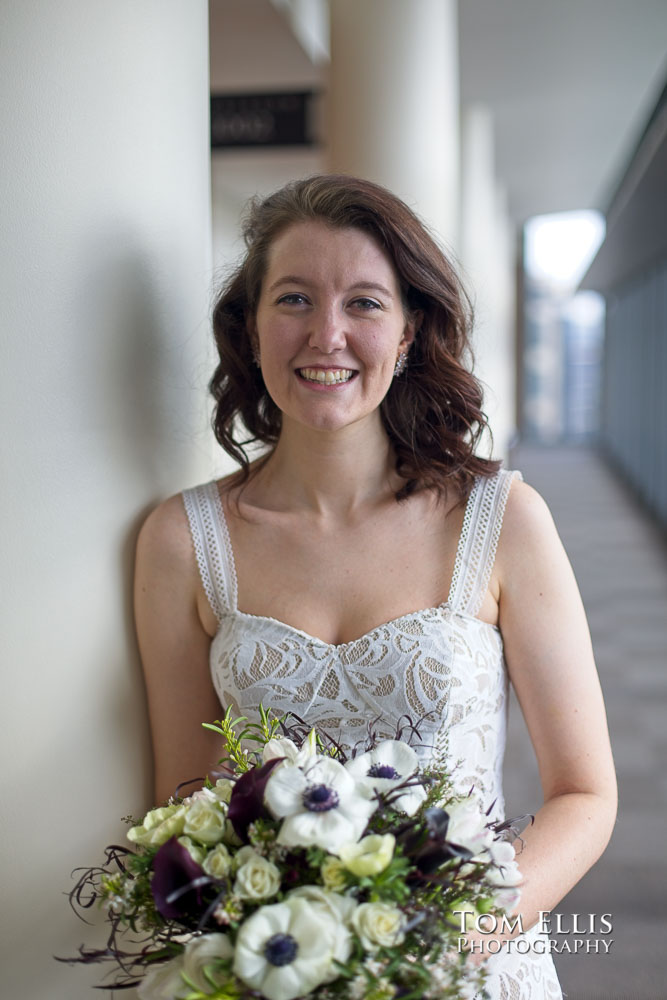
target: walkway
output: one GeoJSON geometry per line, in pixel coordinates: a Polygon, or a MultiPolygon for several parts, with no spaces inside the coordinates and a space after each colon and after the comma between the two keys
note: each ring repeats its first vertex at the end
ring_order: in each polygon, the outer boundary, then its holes
{"type": "MultiPolygon", "coordinates": [[[[631,495],[592,452],[578,449],[536,450],[522,447],[514,454],[512,464],[547,499],[574,568],[587,611],[606,704],[619,781],[620,800],[618,824],[604,857],[559,906],[561,914],[612,914],[613,929],[609,954],[559,955],[555,960],[567,1000],[667,1000],[667,548],[664,538],[631,495]]],[[[508,816],[525,810],[527,801],[541,801],[528,739],[517,705],[512,703],[506,770],[508,816]]],[[[568,940],[591,936],[570,934],[568,940]]]]}

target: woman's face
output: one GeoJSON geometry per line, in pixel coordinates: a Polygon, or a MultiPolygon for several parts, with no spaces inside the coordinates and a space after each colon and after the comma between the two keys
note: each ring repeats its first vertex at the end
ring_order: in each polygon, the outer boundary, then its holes
{"type": "Polygon", "coordinates": [[[317,220],[294,224],[280,234],[271,247],[255,318],[254,338],[259,348],[262,374],[268,393],[286,417],[320,430],[336,430],[366,418],[377,419],[378,408],[390,385],[397,356],[408,348],[414,336],[414,323],[405,318],[397,276],[390,258],[372,237],[356,228],[337,229],[317,220]]]}

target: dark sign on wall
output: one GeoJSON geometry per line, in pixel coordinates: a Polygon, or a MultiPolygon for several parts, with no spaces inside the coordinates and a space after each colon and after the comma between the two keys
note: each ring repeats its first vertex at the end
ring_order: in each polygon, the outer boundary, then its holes
{"type": "Polygon", "coordinates": [[[301,92],[218,95],[211,95],[211,145],[213,149],[264,146],[305,146],[314,144],[312,124],[312,107],[315,91],[301,92]]]}

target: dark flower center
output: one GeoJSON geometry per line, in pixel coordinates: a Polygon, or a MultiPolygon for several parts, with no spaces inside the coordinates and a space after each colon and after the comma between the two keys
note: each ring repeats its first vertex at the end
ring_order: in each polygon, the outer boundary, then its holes
{"type": "Polygon", "coordinates": [[[312,786],[304,793],[303,801],[305,806],[309,811],[318,812],[328,811],[338,806],[339,802],[339,797],[335,790],[323,784],[312,786]]]}
{"type": "Polygon", "coordinates": [[[298,949],[298,944],[291,934],[277,933],[268,939],[264,948],[264,955],[267,961],[271,964],[278,967],[286,965],[290,963],[295,959],[298,949]]]}
{"type": "Polygon", "coordinates": [[[368,776],[375,778],[390,779],[398,779],[402,776],[391,766],[386,764],[373,764],[368,771],[368,776]]]}

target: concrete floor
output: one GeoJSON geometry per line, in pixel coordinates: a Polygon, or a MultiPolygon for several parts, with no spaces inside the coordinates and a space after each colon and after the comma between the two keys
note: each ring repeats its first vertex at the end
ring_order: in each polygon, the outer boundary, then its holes
{"type": "MultiPolygon", "coordinates": [[[[611,843],[600,861],[558,907],[561,914],[612,914],[613,931],[604,937],[613,940],[609,953],[553,956],[567,1000],[667,1000],[667,547],[664,537],[631,494],[594,453],[584,449],[536,449],[520,447],[510,462],[547,500],[577,576],[587,613],[606,703],[619,783],[619,816],[611,843]]],[[[510,731],[505,770],[508,815],[526,811],[528,800],[539,805],[541,797],[530,745],[517,704],[513,701],[510,710],[510,731]]],[[[595,935],[567,935],[570,941],[576,936],[593,939],[595,935]]]]}

